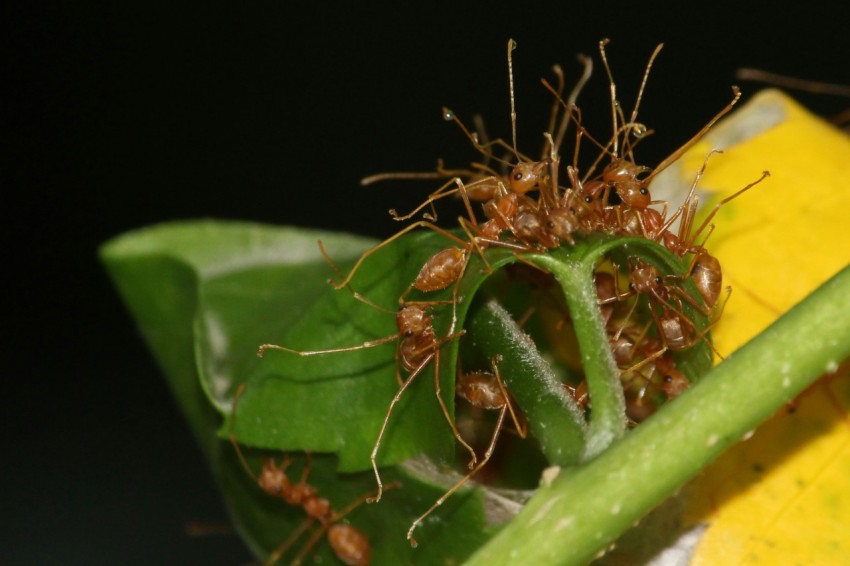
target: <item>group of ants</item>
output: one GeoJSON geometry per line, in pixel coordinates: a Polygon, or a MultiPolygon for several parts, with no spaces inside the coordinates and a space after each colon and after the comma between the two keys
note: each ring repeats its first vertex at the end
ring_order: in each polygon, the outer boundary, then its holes
{"type": "MultiPolygon", "coordinates": [[[[385,311],[351,288],[351,279],[372,254],[413,230],[428,229],[443,235],[452,244],[431,256],[398,300],[400,307],[396,312],[397,334],[347,347],[325,350],[299,351],[275,344],[262,344],[259,356],[272,349],[308,357],[356,350],[395,342],[398,390],[391,402],[370,457],[377,484],[376,493],[362,496],[338,511],[308,483],[312,461],[308,452],[299,481],[293,482],[286,474],[293,460],[287,455],[280,464],[268,459],[257,476],[247,466],[233,432],[241,386],[234,397],[230,439],[244,466],[265,493],[302,509],[308,517],[268,558],[269,565],[275,563],[318,523],[291,563],[299,564],[325,535],[333,553],[346,565],[369,565],[373,552],[365,533],[341,520],[363,502],[379,502],[384,491],[399,485],[382,483],[376,458],[394,408],[416,377],[433,365],[437,399],[454,436],[470,456],[467,474],[410,525],[407,539],[416,547],[413,532],[424,519],[488,464],[508,414],[517,433],[524,439],[527,425],[498,372],[499,356],[491,359],[491,371],[457,372],[455,393],[477,409],[499,411],[488,447],[481,459],[462,436],[440,392],[440,350],[447,342],[460,339],[466,331],[457,328],[456,307],[461,300],[460,284],[473,256],[480,256],[485,270],[490,269],[485,252],[491,248],[509,249],[519,258],[572,244],[593,232],[648,239],[663,246],[687,266],[682,274],[668,274],[636,257],[628,257],[627,265],[596,269],[594,280],[600,311],[621,377],[629,421],[635,425],[655,411],[658,396],[670,400],[688,388],[689,380],[676,366],[674,355],[704,341],[719,356],[707,336],[723,311],[721,263],[703,247],[713,228],[712,220],[719,208],[763,180],[768,173],[718,203],[696,228],[697,184],[707,164],[699,170],[683,204],[669,215],[667,202],[651,199],[649,183],[675,161],[739,101],[740,91],[733,86],[733,100],[695,135],[654,169],[636,164],[633,149],[650,131],[636,120],[641,99],[653,63],[662,46],[656,48],[648,62],[633,111],[627,119],[620,105],[602,40],[600,50],[610,87],[613,134],[607,142],[598,142],[582,125],[576,98],[592,73],[592,59],[580,56],[585,71],[565,100],[563,71],[555,65],[556,85],[541,81],[555,98],[541,156],[536,160],[517,152],[512,60],[513,40],[507,44],[513,144],[500,139],[489,142],[479,125],[473,133],[451,110],[443,109],[444,118],[457,124],[484,159],[465,169],[446,169],[441,161],[431,173],[382,173],[362,180],[363,185],[391,179],[420,178],[450,179],[407,215],[389,212],[399,222],[423,216],[364,253],[345,277],[320,244],[320,251],[339,278],[330,282],[338,290],[345,288],[357,299],[385,311]],[[465,210],[456,233],[437,226],[435,203],[449,196],[461,199],[465,210]],[[576,125],[574,163],[565,167],[567,185],[561,184],[559,152],[570,124],[576,125]],[[578,169],[578,145],[584,139],[600,148],[599,155],[582,176],[578,169]],[[438,308],[453,308],[450,329],[440,337],[434,329],[434,309],[438,308]],[[453,288],[450,301],[407,300],[410,292],[430,293],[453,288]],[[710,323],[700,328],[685,312],[701,312],[710,323]],[[649,316],[646,324],[635,316],[640,298],[649,316]],[[681,288],[687,278],[700,294],[698,298],[681,288]],[[478,221],[472,202],[482,203],[484,221],[478,221]]],[[[585,381],[566,387],[581,409],[591,410],[585,381]]]]}

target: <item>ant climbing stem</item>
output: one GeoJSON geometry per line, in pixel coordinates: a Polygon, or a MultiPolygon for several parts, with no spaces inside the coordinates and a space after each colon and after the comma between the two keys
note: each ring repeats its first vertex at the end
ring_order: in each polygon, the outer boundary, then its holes
{"type": "Polygon", "coordinates": [[[494,451],[507,414],[510,415],[517,432],[521,438],[525,438],[527,433],[526,427],[515,410],[510,396],[498,371],[498,365],[501,360],[501,356],[496,356],[491,359],[492,373],[483,371],[459,374],[457,382],[457,394],[477,408],[500,411],[487,449],[478,464],[453,486],[448,490],[426,511],[413,522],[408,531],[407,537],[412,547],[416,547],[417,543],[413,535],[415,530],[424,520],[484,467],[489,461],[494,451]]]}
{"type": "MultiPolygon", "coordinates": [[[[478,460],[475,451],[462,437],[441,396],[440,377],[440,349],[442,345],[465,334],[465,329],[438,340],[434,334],[431,316],[421,311],[412,313],[412,322],[400,322],[399,327],[405,326],[406,330],[402,331],[403,338],[399,348],[401,361],[410,372],[391,401],[382,424],[378,437],[371,453],[370,458],[378,486],[378,490],[374,497],[367,498],[367,502],[371,503],[380,501],[384,489],[377,464],[377,455],[393,410],[409,386],[428,364],[433,362],[434,372],[435,393],[442,411],[456,439],[470,453],[471,457],[468,467],[473,468],[478,460]]],[[[404,307],[402,312],[415,307],[404,307]]]]}
{"type": "Polygon", "coordinates": [[[711,222],[720,208],[761,182],[771,174],[764,170],[759,178],[717,203],[695,231],[693,227],[700,197],[696,192],[696,187],[705,172],[709,158],[716,153],[723,153],[719,150],[712,150],[706,157],[700,169],[698,170],[684,203],[679,208],[650,238],[662,242],[667,249],[680,257],[693,254],[689,265],[685,272],[695,283],[707,306],[711,308],[716,304],[722,285],[722,271],[719,261],[705,250],[705,244],[710,236],[714,226],[711,222]],[[674,234],[668,229],[676,219],[680,219],[678,232],[674,234]],[[706,228],[707,232],[700,243],[696,241],[706,228]]]}
{"type": "MultiPolygon", "coordinates": [[[[719,319],[719,313],[703,330],[698,330],[693,322],[684,314],[684,303],[688,304],[704,316],[712,318],[711,308],[701,304],[683,289],[667,281],[681,279],[675,276],[661,276],[657,268],[636,258],[629,257],[629,291],[619,294],[618,269],[613,272],[615,281],[614,294],[599,301],[600,305],[622,300],[631,296],[646,296],[649,303],[649,310],[665,349],[680,351],[688,349],[702,339],[721,360],[723,355],[718,352],[707,336],[709,332],[719,319]]],[[[629,312],[629,317],[636,306],[636,301],[629,312]]]]}
{"type": "MultiPolygon", "coordinates": [[[[331,549],[340,560],[351,566],[366,566],[371,563],[372,551],[369,541],[363,532],[351,525],[338,522],[368,500],[368,495],[361,495],[341,510],[335,512],[329,500],[318,496],[318,488],[308,483],[312,467],[312,455],[307,451],[300,479],[293,484],[286,473],[293,461],[287,454],[279,466],[271,458],[263,464],[259,476],[252,471],[245,458],[234,434],[237,415],[237,407],[245,388],[245,384],[240,384],[233,399],[228,437],[245,471],[255,481],[263,492],[272,497],[281,499],[289,505],[302,508],[308,517],[269,556],[265,564],[273,565],[318,521],[321,527],[312,533],[292,561],[293,565],[299,565],[325,534],[331,549]]],[[[393,489],[400,486],[395,482],[387,485],[385,489],[393,489]]]]}

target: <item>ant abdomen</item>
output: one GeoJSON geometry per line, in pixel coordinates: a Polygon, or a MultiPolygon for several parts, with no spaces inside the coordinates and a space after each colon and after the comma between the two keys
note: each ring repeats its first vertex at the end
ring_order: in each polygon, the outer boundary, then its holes
{"type": "Polygon", "coordinates": [[[350,525],[337,523],[332,525],[328,530],[327,536],[329,545],[338,558],[348,566],[368,566],[372,561],[372,549],[366,536],[358,529],[350,525]]]}

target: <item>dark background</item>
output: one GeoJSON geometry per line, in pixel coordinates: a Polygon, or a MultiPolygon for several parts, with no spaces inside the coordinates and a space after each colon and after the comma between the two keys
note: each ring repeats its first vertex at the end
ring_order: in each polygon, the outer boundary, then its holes
{"type": "MultiPolygon", "coordinates": [[[[651,77],[639,118],[658,132],[640,147],[642,160],[651,165],[681,144],[729,100],[736,67],[753,66],[800,77],[850,84],[848,14],[815,2],[797,3],[793,11],[744,3],[684,3],[678,8],[645,8],[642,3],[588,2],[459,7],[438,3],[416,7],[305,7],[279,1],[244,7],[235,2],[166,7],[65,4],[3,9],[2,165],[6,238],[6,370],[3,382],[0,562],[17,564],[244,563],[251,559],[235,535],[188,537],[184,529],[188,522],[227,523],[227,517],[202,459],[157,370],[96,258],[97,245],[125,231],[165,220],[205,217],[256,220],[386,236],[396,229],[385,210],[417,203],[433,184],[388,183],[362,189],[357,180],[370,173],[391,170],[431,171],[438,156],[460,166],[475,157],[458,129],[439,118],[444,104],[469,122],[475,112],[483,114],[492,135],[510,136],[505,46],[511,36],[519,43],[514,58],[521,147],[539,148],[551,98],[538,84],[557,61],[574,81],[578,51],[596,56],[599,39],[612,38],[608,53],[625,107],[630,108],[647,59],[657,42],[666,42],[651,77]]],[[[607,83],[600,66],[580,101],[591,130],[609,132],[607,83]]],[[[806,103],[826,115],[846,108],[848,100],[800,94],[806,103]]],[[[761,87],[743,82],[745,95],[761,87]]]]}

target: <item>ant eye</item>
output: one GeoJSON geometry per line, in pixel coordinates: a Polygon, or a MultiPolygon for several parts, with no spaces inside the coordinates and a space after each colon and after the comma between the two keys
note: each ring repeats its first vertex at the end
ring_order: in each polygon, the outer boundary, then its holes
{"type": "Polygon", "coordinates": [[[408,330],[404,332],[404,334],[406,337],[410,337],[414,336],[414,332],[412,330],[408,330]]]}
{"type": "Polygon", "coordinates": [[[664,382],[667,383],[672,383],[673,381],[673,380],[672,376],[668,375],[665,375],[663,379],[664,382]]]}
{"type": "Polygon", "coordinates": [[[643,195],[647,195],[648,193],[648,189],[644,187],[645,188],[641,188],[639,192],[643,195]]]}
{"type": "Polygon", "coordinates": [[[518,180],[516,181],[522,180],[522,173],[518,171],[513,176],[514,180],[518,180]]]}
{"type": "Polygon", "coordinates": [[[585,202],[589,204],[592,203],[593,198],[589,195],[584,198],[585,202]]]}
{"type": "Polygon", "coordinates": [[[633,291],[635,290],[635,286],[634,283],[630,282],[629,285],[629,289],[633,291]]]}
{"type": "Polygon", "coordinates": [[[662,277],[658,276],[655,279],[655,283],[660,285],[661,283],[662,285],[663,281],[662,277]]]}
{"type": "Polygon", "coordinates": [[[555,223],[551,220],[547,222],[546,225],[548,228],[552,229],[555,227],[555,223]]]}

